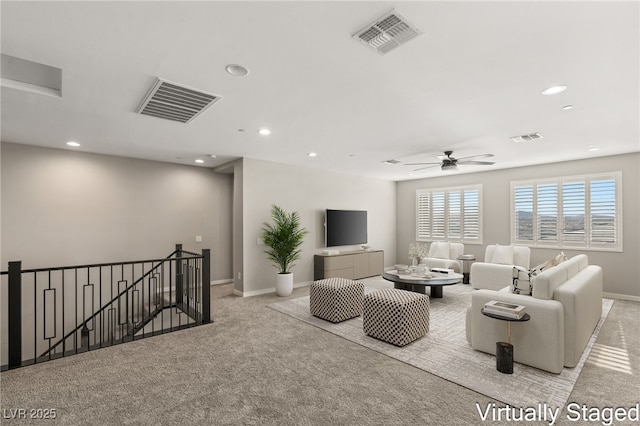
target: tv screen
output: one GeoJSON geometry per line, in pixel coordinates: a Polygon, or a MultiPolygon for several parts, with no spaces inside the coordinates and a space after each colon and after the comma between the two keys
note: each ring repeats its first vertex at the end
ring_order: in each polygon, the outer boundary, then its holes
{"type": "Polygon", "coordinates": [[[367,211],[353,210],[334,210],[326,209],[326,220],[325,224],[326,230],[326,247],[360,244],[367,244],[367,211]]]}

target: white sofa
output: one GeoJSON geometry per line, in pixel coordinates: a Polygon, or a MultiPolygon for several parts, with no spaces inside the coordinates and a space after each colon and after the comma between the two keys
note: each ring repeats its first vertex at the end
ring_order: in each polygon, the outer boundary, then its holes
{"type": "Polygon", "coordinates": [[[464,246],[462,243],[444,242],[433,242],[430,246],[429,251],[427,256],[421,259],[420,263],[424,264],[430,268],[442,268],[453,269],[457,274],[462,272],[461,262],[456,258],[464,253],[464,246]]]}
{"type": "Polygon", "coordinates": [[[576,366],[601,316],[602,310],[602,288],[603,278],[601,266],[589,265],[587,255],[580,254],[558,265],[544,271],[532,279],[533,291],[531,296],[510,293],[511,285],[497,291],[483,289],[472,293],[471,307],[467,310],[466,323],[466,335],[468,341],[474,349],[495,355],[496,342],[506,340],[506,322],[490,318],[481,314],[481,309],[488,301],[495,300],[526,306],[526,311],[532,317],[528,322],[512,322],[512,343],[514,347],[514,361],[554,373],[561,373],[563,366],[570,367],[576,366]]]}
{"type": "Polygon", "coordinates": [[[485,251],[484,262],[473,262],[470,269],[470,283],[473,288],[482,289],[498,290],[510,283],[513,272],[513,266],[519,266],[529,270],[530,266],[530,247],[514,245],[510,246],[488,245],[485,251]]]}

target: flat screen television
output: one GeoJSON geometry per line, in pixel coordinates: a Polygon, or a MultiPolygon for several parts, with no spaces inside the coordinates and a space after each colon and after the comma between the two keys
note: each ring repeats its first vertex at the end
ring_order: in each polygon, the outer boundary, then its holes
{"type": "Polygon", "coordinates": [[[359,244],[363,244],[367,243],[367,211],[357,210],[337,210],[327,209],[325,219],[326,245],[327,247],[359,244]]]}

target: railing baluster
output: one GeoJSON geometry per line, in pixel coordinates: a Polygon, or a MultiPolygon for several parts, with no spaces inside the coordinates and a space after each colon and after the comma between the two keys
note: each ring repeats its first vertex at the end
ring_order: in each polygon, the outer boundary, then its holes
{"type": "Polygon", "coordinates": [[[62,292],[61,290],[62,310],[61,308],[62,314],[62,334],[63,338],[62,343],[62,355],[63,357],[66,349],[66,342],[65,321],[66,323],[65,310],[65,270],[61,270],[61,286],[62,292]]]}
{"type": "Polygon", "coordinates": [[[98,348],[210,322],[210,250],[204,249],[201,255],[184,251],[181,244],[177,244],[174,252],[165,259],[117,263],[46,268],[22,271],[20,262],[9,262],[9,271],[1,273],[8,275],[8,365],[1,368],[12,368],[98,348]],[[34,308],[32,318],[33,324],[24,325],[33,332],[33,356],[23,359],[22,342],[24,338],[29,339],[29,330],[23,333],[22,320],[22,276],[32,277],[33,283],[25,281],[25,285],[33,291],[32,301],[34,308]],[[107,290],[103,285],[107,272],[110,278],[105,282],[109,286],[110,300],[104,304],[103,291],[107,290]],[[42,333],[38,330],[40,318],[43,324],[42,333]],[[114,273],[119,265],[120,279],[114,273]],[[77,324],[67,331],[71,323],[77,324]],[[170,314],[166,319],[164,313],[170,314]]]}
{"type": "MultiPolygon", "coordinates": [[[[75,310],[75,324],[78,324],[78,296],[77,292],[78,274],[78,268],[74,268],[74,292],[75,296],[74,300],[75,310]]],[[[74,353],[78,354],[78,347],[77,330],[74,334],[74,353]]]]}
{"type": "Polygon", "coordinates": [[[21,261],[14,261],[8,263],[8,343],[9,347],[8,362],[8,367],[11,368],[19,367],[22,362],[22,294],[22,284],[21,261]]]}
{"type": "Polygon", "coordinates": [[[33,272],[34,288],[33,292],[34,296],[34,320],[33,324],[34,332],[34,363],[38,362],[37,361],[37,356],[36,358],[37,352],[37,272],[33,272]]]}
{"type": "Polygon", "coordinates": [[[211,322],[210,303],[210,258],[210,249],[203,249],[202,252],[202,319],[202,324],[207,324],[211,322]]]}

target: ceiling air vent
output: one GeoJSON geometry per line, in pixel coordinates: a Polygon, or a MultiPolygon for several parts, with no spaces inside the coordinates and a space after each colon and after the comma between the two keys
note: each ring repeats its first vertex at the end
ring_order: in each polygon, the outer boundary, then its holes
{"type": "Polygon", "coordinates": [[[188,123],[194,119],[214,103],[218,101],[221,97],[217,95],[204,92],[169,82],[158,78],[138,109],[137,113],[184,123],[188,123]]]}
{"type": "Polygon", "coordinates": [[[394,9],[381,17],[373,23],[368,25],[352,36],[362,43],[372,48],[380,54],[384,54],[421,34],[421,31],[411,24],[407,22],[405,18],[394,9]]]}
{"type": "Polygon", "coordinates": [[[518,143],[530,141],[539,139],[543,138],[541,134],[536,132],[536,133],[529,134],[511,137],[510,139],[515,142],[518,143]]]}

